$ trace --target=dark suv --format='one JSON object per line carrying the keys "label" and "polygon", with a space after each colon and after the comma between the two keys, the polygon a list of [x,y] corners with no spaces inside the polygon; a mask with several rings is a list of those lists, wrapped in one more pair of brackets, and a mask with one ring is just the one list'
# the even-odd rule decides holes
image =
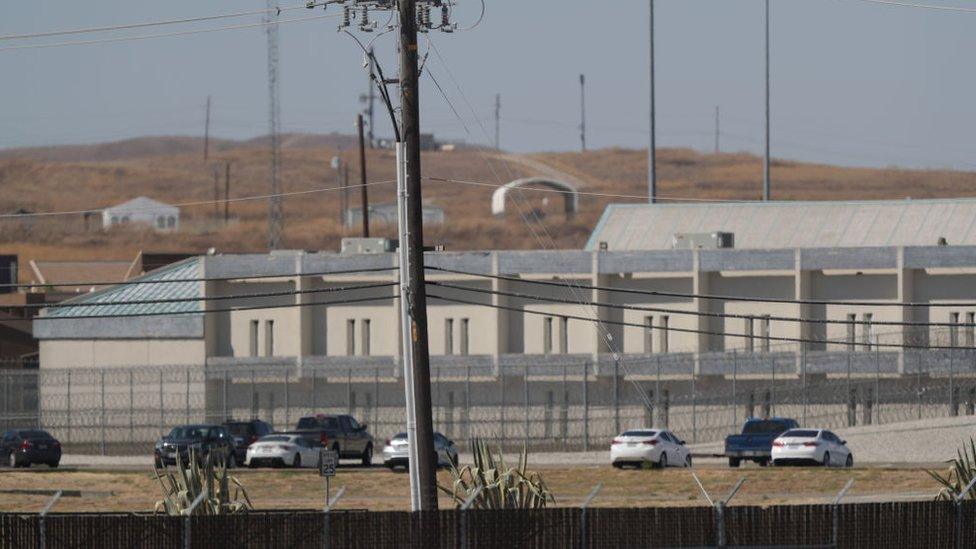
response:
{"label": "dark suv", "polygon": [[364,467],[371,467],[374,447],[372,435],[367,431],[367,423],[359,424],[356,419],[349,415],[339,415],[317,414],[300,418],[294,431],[287,433],[301,435],[315,447],[325,447],[336,451],[340,459],[359,459]]}
{"label": "dark suv", "polygon": [[262,437],[273,432],[273,427],[269,424],[261,420],[253,419],[249,421],[241,421],[229,420],[224,422],[223,425],[229,432],[233,438],[235,451],[235,459],[238,464],[242,464],[245,462],[247,449],[250,445]]}
{"label": "dark suv", "polygon": [[59,465],[62,453],[61,443],[45,431],[36,429],[14,429],[4,433],[0,441],[0,454],[10,467],[28,467],[34,463],[44,463],[53,468]]}
{"label": "dark suv", "polygon": [[191,451],[200,462],[213,452],[217,451],[224,455],[227,467],[235,467],[237,462],[234,450],[234,439],[223,425],[203,424],[193,424],[174,427],[168,435],[161,438],[155,445],[154,458],[157,466],[168,465],[175,465],[178,458],[182,464],[188,463]]}

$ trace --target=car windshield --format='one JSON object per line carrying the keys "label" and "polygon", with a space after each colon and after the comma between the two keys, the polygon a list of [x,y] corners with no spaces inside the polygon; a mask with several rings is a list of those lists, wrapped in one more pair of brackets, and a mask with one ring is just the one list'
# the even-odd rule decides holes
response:
{"label": "car windshield", "polygon": [[250,423],[230,423],[225,425],[231,434],[237,436],[245,436],[250,434],[253,430]]}
{"label": "car windshield", "polygon": [[18,436],[23,439],[48,439],[53,438],[50,434],[45,431],[41,430],[24,430],[22,431],[18,431]]}
{"label": "car windshield", "polygon": [[258,442],[290,442],[292,437],[284,435],[269,435],[261,438]]}
{"label": "car windshield", "polygon": [[330,416],[324,417],[305,417],[300,419],[296,428],[300,430],[309,429],[338,429],[338,418]]}
{"label": "car windshield", "polygon": [[780,435],[783,438],[789,437],[798,438],[817,438],[819,431],[813,430],[801,430],[793,429],[795,430],[790,430]]}
{"label": "car windshield", "polygon": [[173,428],[169,435],[170,438],[181,439],[203,439],[211,435],[215,428],[203,425],[194,425],[190,426],[182,426]]}
{"label": "car windshield", "polygon": [[403,432],[399,433],[398,433],[391,438],[394,440],[406,440],[407,438],[407,433]]}
{"label": "car windshield", "polygon": [[743,429],[743,434],[779,434],[787,429],[785,422],[776,420],[758,420],[747,422]]}
{"label": "car windshield", "polygon": [[657,435],[657,431],[653,430],[630,430],[625,432],[620,436],[633,437],[653,437]]}

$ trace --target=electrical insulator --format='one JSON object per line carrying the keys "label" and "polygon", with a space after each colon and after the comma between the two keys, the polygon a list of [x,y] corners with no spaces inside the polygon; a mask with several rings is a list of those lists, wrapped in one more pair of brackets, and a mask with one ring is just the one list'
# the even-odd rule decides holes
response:
{"label": "electrical insulator", "polygon": [[423,9],[424,17],[424,23],[427,28],[431,28],[432,27],[430,13],[431,15],[431,10],[430,6],[424,6],[424,11]]}
{"label": "electrical insulator", "polygon": [[361,18],[360,22],[359,29],[364,32],[372,32],[372,27],[369,20],[368,7],[363,6],[361,13]]}
{"label": "electrical insulator", "polygon": [[454,31],[457,25],[450,22],[450,15],[448,6],[446,4],[441,6],[441,24],[439,28],[443,32],[449,33]]}
{"label": "electrical insulator", "polygon": [[351,10],[349,6],[343,6],[343,11],[342,20],[339,28],[349,27],[351,23]]}

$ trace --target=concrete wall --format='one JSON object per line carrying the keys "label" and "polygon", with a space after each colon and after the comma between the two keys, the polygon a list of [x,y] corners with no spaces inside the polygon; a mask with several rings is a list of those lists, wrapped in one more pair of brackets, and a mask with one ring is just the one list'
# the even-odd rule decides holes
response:
{"label": "concrete wall", "polygon": [[204,365],[206,357],[204,340],[160,340],[146,339],[144,340],[49,340],[40,342],[40,359],[42,367],[51,368],[130,367],[136,365],[151,366],[176,365]]}

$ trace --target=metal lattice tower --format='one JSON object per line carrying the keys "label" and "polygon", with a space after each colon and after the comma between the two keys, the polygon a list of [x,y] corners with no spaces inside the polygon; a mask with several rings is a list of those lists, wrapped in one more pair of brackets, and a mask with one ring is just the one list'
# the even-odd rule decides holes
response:
{"label": "metal lattice tower", "polygon": [[280,108],[278,96],[278,27],[276,23],[278,10],[277,0],[267,0],[268,13],[266,30],[267,36],[268,85],[269,89],[269,116],[270,168],[269,172],[270,184],[269,233],[268,245],[270,250],[279,249],[283,222],[283,214],[280,194],[279,171],[279,148]]}

